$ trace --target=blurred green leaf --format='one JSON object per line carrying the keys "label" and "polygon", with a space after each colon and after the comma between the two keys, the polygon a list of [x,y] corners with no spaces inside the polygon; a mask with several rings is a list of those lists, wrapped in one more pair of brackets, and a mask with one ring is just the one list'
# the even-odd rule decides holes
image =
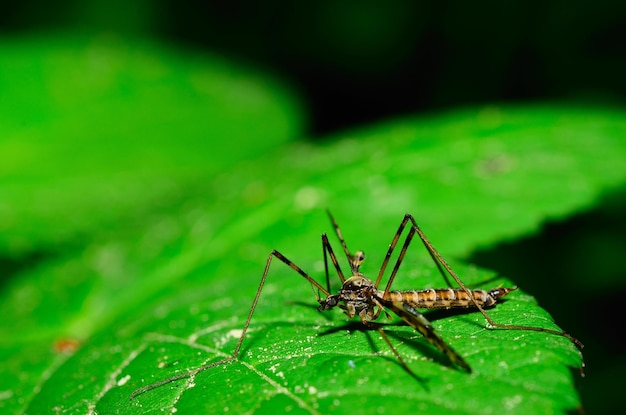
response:
{"label": "blurred green leaf", "polygon": [[[573,383],[581,359],[575,347],[564,338],[534,332],[488,331],[480,314],[430,313],[437,330],[474,368],[471,376],[449,367],[443,357],[409,327],[394,324],[386,330],[404,358],[424,381],[420,384],[406,374],[378,335],[348,324],[341,312],[318,314],[309,284],[279,261],[273,265],[239,361],[145,393],[132,402],[128,398],[133,389],[228,355],[234,348],[271,248],[276,248],[320,280],[324,278],[319,233],[332,231],[322,208],[330,207],[337,218],[351,250],[365,249],[369,259],[361,270],[374,277],[403,214],[411,211],[436,247],[449,260],[476,248],[534,231],[548,218],[563,217],[593,204],[602,193],[625,182],[623,163],[626,153],[624,113],[606,109],[536,106],[523,108],[470,109],[439,116],[400,120],[343,133],[320,144],[267,142],[265,130],[250,130],[249,139],[262,141],[253,151],[240,141],[209,153],[211,162],[202,165],[196,146],[175,146],[166,140],[185,140],[184,122],[160,130],[164,142],[155,142],[150,153],[157,159],[197,160],[154,169],[185,184],[179,187],[164,187],[158,199],[168,201],[154,207],[149,188],[133,188],[134,200],[110,199],[106,209],[96,210],[100,193],[77,190],[105,188],[117,168],[110,165],[111,152],[92,153],[94,164],[85,164],[75,174],[86,177],[84,187],[66,186],[54,210],[30,210],[27,199],[14,199],[15,220],[4,245],[50,249],[50,241],[60,241],[61,247],[31,266],[23,265],[5,284],[0,305],[3,361],[9,362],[0,382],[0,408],[10,413],[42,413],[54,408],[60,413],[150,413],[165,410],[194,413],[214,411],[249,412],[374,412],[408,410],[527,413],[568,412],[581,405]],[[521,290],[490,312],[496,321],[556,328],[549,315]],[[418,243],[409,250],[394,289],[412,289],[445,285]],[[523,285],[523,281],[508,281],[492,272],[453,262],[459,274],[471,286]],[[30,180],[6,180],[14,195],[43,191],[47,184],[39,175]],[[137,163],[126,161],[130,177],[146,185],[156,174],[142,174],[143,152],[136,150]],[[25,177],[32,163],[13,167],[13,177]],[[78,219],[64,234],[63,211]],[[59,152],[60,167],[76,159],[74,154]],[[59,167],[52,176],[63,189],[65,169]],[[64,353],[62,345],[80,344],[75,353]],[[287,137],[285,124],[280,124],[279,137]],[[39,221],[36,232],[27,220]],[[221,90],[231,91],[225,79]]]}
{"label": "blurred green leaf", "polygon": [[35,38],[16,41],[4,40],[0,46],[0,85],[2,89],[0,125],[0,250],[18,253],[54,249],[55,244],[76,242],[81,236],[92,238],[120,221],[132,221],[142,227],[147,214],[179,204],[204,180],[236,163],[301,134],[303,118],[297,101],[285,86],[260,73],[248,70],[215,56],[185,53],[104,35],[96,38],[66,37]]}

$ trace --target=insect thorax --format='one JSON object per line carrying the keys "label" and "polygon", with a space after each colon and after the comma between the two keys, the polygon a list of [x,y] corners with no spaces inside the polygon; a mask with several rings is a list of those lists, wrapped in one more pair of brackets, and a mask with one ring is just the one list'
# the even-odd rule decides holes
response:
{"label": "insect thorax", "polygon": [[[382,306],[376,297],[379,291],[374,286],[373,282],[359,273],[351,277],[344,282],[340,291],[336,294],[328,296],[326,299],[320,302],[319,310],[328,310],[338,305],[345,310],[347,315],[351,318],[358,314],[362,320],[366,317],[370,320],[375,318],[377,314],[375,308]],[[338,304],[343,302],[343,306]]]}

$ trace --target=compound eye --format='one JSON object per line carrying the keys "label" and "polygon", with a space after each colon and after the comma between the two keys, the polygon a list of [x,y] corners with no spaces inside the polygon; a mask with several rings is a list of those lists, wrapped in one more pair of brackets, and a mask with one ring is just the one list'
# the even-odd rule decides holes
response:
{"label": "compound eye", "polygon": [[328,296],[325,300],[321,302],[319,308],[318,306],[318,310],[327,310],[332,308],[338,305],[338,300],[337,296],[332,295],[334,296]]}

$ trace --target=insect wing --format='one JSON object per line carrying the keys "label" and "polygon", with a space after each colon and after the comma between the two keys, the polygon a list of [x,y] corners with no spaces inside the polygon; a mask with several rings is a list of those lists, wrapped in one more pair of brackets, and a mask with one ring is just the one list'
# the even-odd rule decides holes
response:
{"label": "insect wing", "polygon": [[467,372],[472,372],[468,363],[455,351],[447,344],[435,330],[432,325],[417,309],[406,303],[402,302],[391,302],[384,305],[404,320],[409,325],[423,335],[426,340],[432,344],[449,358],[449,360]]}

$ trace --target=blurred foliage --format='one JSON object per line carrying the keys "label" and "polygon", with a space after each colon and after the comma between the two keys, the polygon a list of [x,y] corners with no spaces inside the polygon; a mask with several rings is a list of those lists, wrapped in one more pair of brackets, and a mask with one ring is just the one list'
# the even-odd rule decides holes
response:
{"label": "blurred foliage", "polygon": [[2,128],[0,178],[4,199],[0,207],[0,247],[16,253],[51,250],[58,242],[70,243],[84,233],[94,237],[93,230],[106,231],[104,224],[119,220],[121,215],[130,216],[141,223],[146,212],[180,203],[200,175],[214,175],[231,165],[302,133],[302,118],[296,98],[266,76],[245,70],[217,57],[184,54],[173,50],[155,51],[153,46],[143,43],[128,43],[115,35],[93,38],[48,38],[42,46],[41,38],[4,42],[0,47],[0,81],[3,91],[3,110],[0,114]]}
{"label": "blurred foliage", "polygon": [[561,99],[623,101],[626,96],[626,56],[621,40],[626,37],[626,3],[607,0],[595,1],[509,1],[505,3],[491,0],[476,3],[399,0],[383,2],[371,0],[288,2],[274,0],[221,2],[200,0],[181,2],[169,0],[136,1],[132,3],[117,1],[56,1],[53,7],[41,0],[8,3],[0,17],[0,30],[9,33],[46,28],[75,28],[160,38],[244,58],[280,73],[298,86],[313,115],[313,132],[320,133],[404,113],[483,102],[542,98]]}

